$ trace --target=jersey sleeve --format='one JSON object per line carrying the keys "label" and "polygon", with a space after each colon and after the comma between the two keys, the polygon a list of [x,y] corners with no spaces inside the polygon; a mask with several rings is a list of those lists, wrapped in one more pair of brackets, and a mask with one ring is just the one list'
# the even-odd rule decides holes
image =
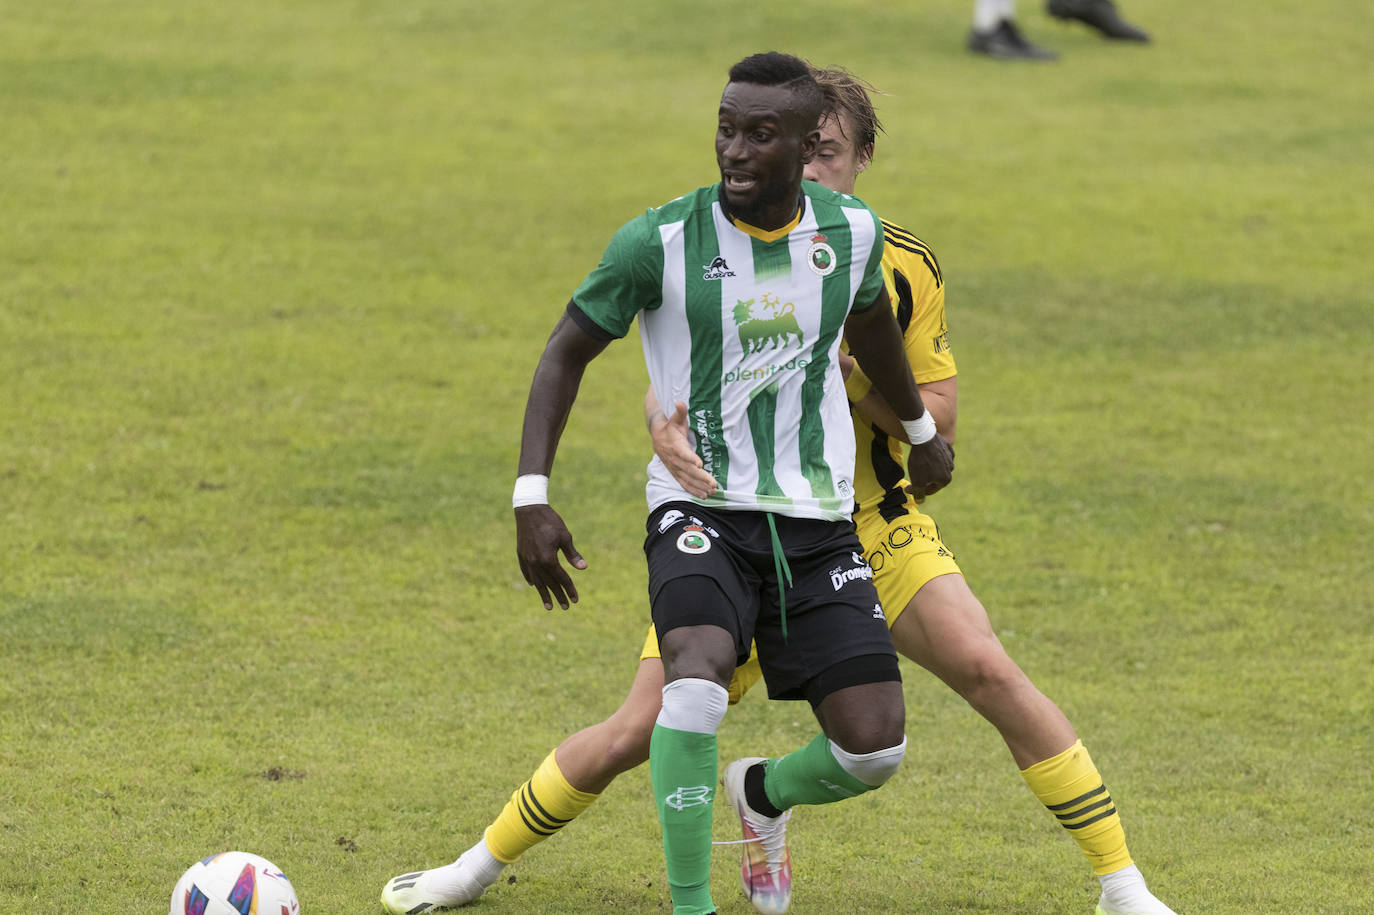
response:
{"label": "jersey sleeve", "polygon": [[883,228],[877,215],[870,210],[869,214],[873,219],[875,230],[875,239],[866,263],[862,279],[854,300],[852,312],[862,312],[873,306],[879,290],[884,282],[883,260],[885,248]]}
{"label": "jersey sleeve", "polygon": [[[922,281],[913,284],[911,319],[903,328],[903,342],[915,381],[920,384],[946,379],[958,374],[950,345],[945,312],[945,289],[943,283],[936,283],[929,273],[922,268],[926,276],[917,275]],[[901,299],[898,304],[900,322]],[[894,269],[894,286],[897,273]]]}
{"label": "jersey sleeve", "polygon": [[639,311],[658,307],[662,300],[663,251],[653,224],[646,214],[623,225],[613,237],[599,263],[573,294],[572,300],[580,310],[598,326],[616,338],[624,337]]}
{"label": "jersey sleeve", "polygon": [[886,224],[888,244],[883,266],[885,278],[898,323],[902,330],[904,347],[916,382],[922,384],[953,377],[957,372],[948,334],[945,307],[945,289],[939,263],[930,247],[914,235],[894,225]]}
{"label": "jersey sleeve", "polygon": [[[891,234],[883,258],[882,269],[891,304],[903,333],[903,345],[916,383],[923,384],[946,379],[958,374],[947,329],[945,309],[945,290],[938,263],[927,245],[902,230],[890,229]],[[854,402],[861,400],[871,387],[871,381],[856,365],[845,384],[848,398]]]}

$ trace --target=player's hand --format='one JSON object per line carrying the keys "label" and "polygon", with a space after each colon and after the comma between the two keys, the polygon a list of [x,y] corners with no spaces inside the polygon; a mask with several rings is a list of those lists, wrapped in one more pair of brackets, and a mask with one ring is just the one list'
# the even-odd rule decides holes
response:
{"label": "player's hand", "polygon": [[951,482],[954,463],[954,448],[943,436],[937,434],[921,445],[912,445],[908,459],[907,477],[910,482],[908,492],[920,498],[934,494]]}
{"label": "player's hand", "polygon": [[719,489],[719,485],[713,476],[705,471],[702,460],[688,444],[687,405],[679,400],[671,417],[658,416],[649,425],[655,453],[679,484],[691,495],[698,498],[707,498]]}
{"label": "player's hand", "polygon": [[514,509],[517,533],[517,554],[524,579],[537,590],[546,610],[550,610],[555,599],[564,610],[578,601],[577,591],[568,572],[561,564],[558,555],[561,550],[574,569],[583,570],[588,565],[574,547],[571,534],[560,516],[547,504],[526,505]]}

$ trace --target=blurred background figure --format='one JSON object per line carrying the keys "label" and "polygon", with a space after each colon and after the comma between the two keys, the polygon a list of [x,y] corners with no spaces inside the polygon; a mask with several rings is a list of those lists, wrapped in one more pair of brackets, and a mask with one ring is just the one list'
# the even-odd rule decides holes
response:
{"label": "blurred background figure", "polygon": [[[1026,39],[1015,22],[1015,0],[975,0],[972,27],[966,44],[971,52],[1003,59],[1056,60],[1057,54]],[[1057,19],[1079,21],[1095,29],[1108,39],[1144,42],[1150,41],[1147,33],[1124,20],[1111,0],[1048,0],[1046,8],[1049,14]]]}

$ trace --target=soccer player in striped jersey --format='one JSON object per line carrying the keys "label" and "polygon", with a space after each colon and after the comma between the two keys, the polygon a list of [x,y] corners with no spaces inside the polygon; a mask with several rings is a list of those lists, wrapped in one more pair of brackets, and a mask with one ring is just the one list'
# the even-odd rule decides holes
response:
{"label": "soccer player in striped jersey", "polygon": [[[848,386],[860,448],[855,477],[858,527],[899,651],[941,676],[1000,729],[1031,788],[1079,843],[1104,885],[1098,911],[1110,915],[1160,915],[1171,911],[1148,893],[1126,850],[1119,817],[1100,778],[1070,725],[1007,657],[929,516],[904,492],[898,440],[903,433],[863,375],[849,362]],[[476,899],[506,866],[586,810],[617,775],[646,761],[663,683],[657,640],[651,628],[631,690],[612,716],[565,739],[520,787],[473,847],[448,866],[395,878],[393,899],[409,904],[430,901],[459,906]],[[884,221],[883,273],[914,375],[943,435],[954,438],[957,376],[945,326],[943,278],[933,252],[911,233]],[[814,71],[833,112],[822,125],[821,142],[805,176],[836,190],[850,192],[872,157],[879,124],[865,85],[842,70]],[[760,912],[785,911],[790,895],[790,867],[782,823],[745,824],[758,840],[747,844],[741,870],[745,890]],[[687,441],[686,411],[665,418],[651,392],[645,404],[659,458],[693,495],[707,496],[716,485]],[[760,678],[757,659],[751,657],[731,681],[729,700],[732,704]]]}
{"label": "soccer player in striped jersey", "polygon": [[[689,193],[624,224],[570,302],[538,362],[526,408],[514,502],[520,568],[547,608],[577,600],[577,591],[559,556],[584,569],[567,527],[547,501],[548,475],[585,366],[638,320],[648,375],[659,399],[688,404],[696,443],[719,487],[709,498],[694,499],[657,460],[650,468],[646,542],[651,613],[659,641],[665,686],[650,741],[649,761],[675,915],[715,915],[709,884],[712,808],[718,771],[716,731],[725,714],[733,671],[755,648],[772,699],[807,699],[821,730],[814,739],[766,767],[726,771],[726,792],[737,807],[763,796],[777,821],[795,804],[830,804],[877,789],[895,773],[905,752],[903,695],[896,656],[852,522],[854,437],[839,359],[841,336],[889,402],[913,445],[906,464],[913,483],[932,493],[950,481],[954,455],[922,403],[905,356],[881,271],[882,231],[876,215],[857,199],[802,179],[816,148],[825,96],[803,60],[772,52],[749,57],[733,66],[719,102],[715,147],[721,182]],[[426,893],[434,880],[422,875],[402,882]]]}

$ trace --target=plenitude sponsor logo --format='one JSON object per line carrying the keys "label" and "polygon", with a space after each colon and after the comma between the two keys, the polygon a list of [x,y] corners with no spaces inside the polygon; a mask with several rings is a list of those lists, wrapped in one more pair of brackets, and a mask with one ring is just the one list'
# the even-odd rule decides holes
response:
{"label": "plenitude sponsor logo", "polygon": [[723,383],[733,383],[743,381],[757,381],[766,380],[778,372],[802,370],[810,364],[810,359],[798,356],[784,363],[772,363],[756,368],[749,368],[739,367],[732,369],[723,376]]}

